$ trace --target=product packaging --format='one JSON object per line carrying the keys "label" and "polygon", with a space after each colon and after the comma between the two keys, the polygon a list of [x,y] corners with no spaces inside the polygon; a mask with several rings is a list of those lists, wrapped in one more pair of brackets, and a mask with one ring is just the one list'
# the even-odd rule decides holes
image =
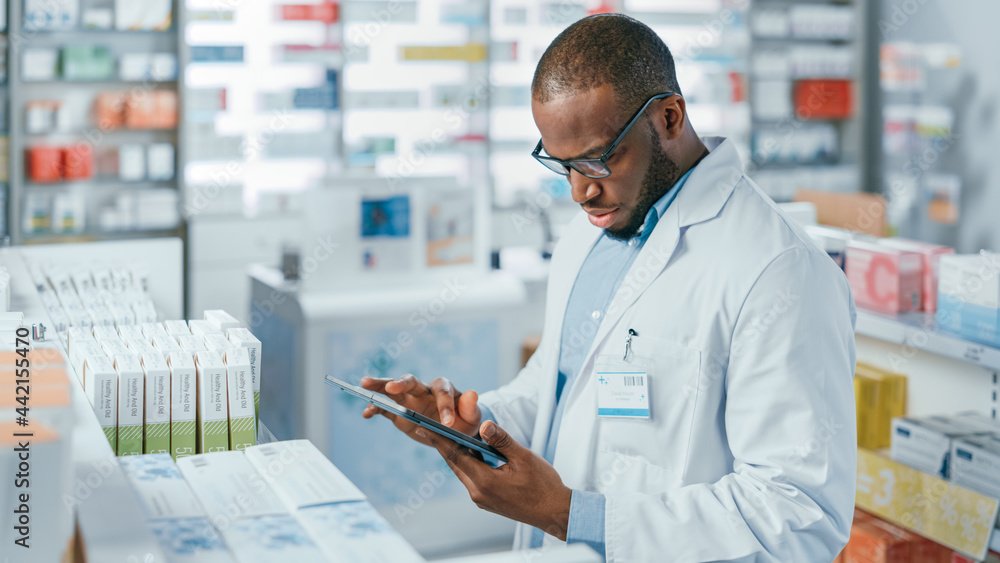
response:
{"label": "product packaging", "polygon": [[226,334],[229,329],[239,328],[242,325],[240,321],[223,310],[204,310],[204,320],[209,322],[214,328],[222,334]]}
{"label": "product packaging", "polygon": [[171,376],[168,364],[160,352],[154,349],[150,349],[139,354],[145,378],[144,385],[145,391],[144,418],[144,453],[149,454],[163,453],[170,454],[171,422],[170,414],[171,400]]}
{"label": "product packaging", "polygon": [[929,313],[936,313],[937,305],[939,270],[940,256],[954,254],[954,248],[900,238],[887,238],[885,239],[878,239],[878,243],[884,246],[917,253],[921,255],[923,270],[922,301],[920,310]]}
{"label": "product packaging", "polygon": [[262,375],[261,370],[261,342],[246,328],[234,328],[227,331],[229,341],[236,346],[248,349],[249,354],[254,395],[255,420],[259,428],[259,411],[261,380]]}
{"label": "product packaging", "polygon": [[945,255],[940,258],[939,289],[937,320],[939,328],[973,341],[995,347],[1000,347],[1000,258],[997,254],[984,253],[979,255]]}
{"label": "product packaging", "polygon": [[857,306],[885,314],[896,315],[902,312],[919,310],[921,302],[921,293],[923,274],[921,254],[884,246],[869,241],[851,240],[847,246],[845,269]]}
{"label": "product packaging", "polygon": [[98,421],[106,436],[113,452],[118,452],[118,434],[117,430],[118,416],[118,373],[115,369],[113,363],[102,353],[89,355],[85,358],[82,369],[84,381],[85,392],[94,408]]}
{"label": "product packaging", "polygon": [[956,423],[943,416],[925,416],[923,417],[902,417],[893,419],[890,457],[895,461],[932,475],[946,479],[950,478],[950,460],[953,440],[978,436],[989,435],[972,426]]}
{"label": "product packaging", "polygon": [[224,351],[227,374],[230,441],[229,449],[240,451],[256,444],[256,426],[249,354],[246,348],[230,348]]}
{"label": "product packaging", "polygon": [[227,380],[226,366],[217,353],[204,351],[196,354],[195,361],[197,376],[197,423],[198,453],[205,453],[227,451],[229,444]]}
{"label": "product packaging", "polygon": [[168,354],[167,361],[171,373],[170,390],[171,407],[170,412],[171,439],[170,452],[172,457],[176,460],[196,454],[197,444],[197,388],[196,367],[192,356],[188,353],[175,351]]}
{"label": "product packaging", "polygon": [[[880,449],[890,446],[891,422],[893,418],[904,416],[906,412],[907,377],[901,374],[890,372],[869,364],[858,362],[855,373],[855,377],[874,381],[878,388],[874,395],[874,399],[868,396],[867,401],[875,400],[875,408],[870,414],[866,414],[866,424],[871,420],[872,427],[866,429],[865,447],[871,449]],[[867,381],[862,381],[861,386],[867,385]],[[861,434],[861,429],[859,425],[859,442]],[[859,402],[859,412],[861,407]]]}
{"label": "product packaging", "polygon": [[126,352],[114,356],[114,366],[118,374],[118,443],[117,456],[138,455],[143,454],[144,408],[144,375],[139,357],[132,353]]}

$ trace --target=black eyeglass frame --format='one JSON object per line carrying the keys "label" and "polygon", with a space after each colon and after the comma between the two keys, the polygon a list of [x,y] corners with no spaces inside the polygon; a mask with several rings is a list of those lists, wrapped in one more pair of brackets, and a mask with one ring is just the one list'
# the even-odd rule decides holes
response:
{"label": "black eyeglass frame", "polygon": [[[564,160],[540,154],[543,147],[541,138],[533,151],[532,156],[548,169],[563,176],[569,176],[571,168],[586,177],[594,179],[606,178],[612,174],[607,162],[629,131],[652,102],[679,94],[675,92],[657,94],[649,98],[627,123],[622,131],[599,158],[583,158]],[[599,163],[607,173],[602,175],[596,175],[585,172],[578,167],[576,163]],[[565,172],[561,172],[548,165],[546,161],[560,164]]]}

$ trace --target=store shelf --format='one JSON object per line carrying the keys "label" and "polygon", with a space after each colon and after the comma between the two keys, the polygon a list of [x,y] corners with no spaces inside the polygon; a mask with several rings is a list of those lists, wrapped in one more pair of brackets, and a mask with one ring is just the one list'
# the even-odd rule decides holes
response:
{"label": "store shelf", "polygon": [[921,313],[909,313],[893,317],[858,309],[856,333],[862,335],[894,343],[907,345],[917,349],[980,366],[995,372],[1000,372],[1000,350],[989,346],[966,340],[957,335],[943,332],[939,330],[933,315]]}
{"label": "store shelf", "polygon": [[169,237],[180,237],[182,233],[181,226],[173,229],[164,229],[108,231],[92,229],[71,233],[54,233],[50,232],[32,233],[22,233],[22,241],[26,244],[41,244],[75,242],[87,242],[105,240],[124,240]]}
{"label": "store shelf", "polygon": [[69,80],[65,79],[47,80],[22,80],[19,85],[27,87],[32,85],[43,86],[81,86],[79,85],[106,87],[113,87],[125,85],[139,85],[174,86],[178,84],[178,80],[154,80],[150,79],[136,80],[128,80],[110,77],[110,78],[95,80]]}
{"label": "store shelf", "polygon": [[46,183],[24,182],[25,189],[33,190],[56,189],[64,189],[76,187],[101,188],[149,188],[153,187],[170,188],[176,188],[176,182],[173,180],[141,180],[131,181],[112,179],[91,179],[67,182],[56,182]]}

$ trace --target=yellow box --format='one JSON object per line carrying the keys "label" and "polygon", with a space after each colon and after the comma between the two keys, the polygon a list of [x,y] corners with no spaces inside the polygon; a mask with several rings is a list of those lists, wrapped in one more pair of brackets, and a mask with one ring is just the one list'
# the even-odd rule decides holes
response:
{"label": "yellow box", "polygon": [[858,446],[873,449],[878,449],[878,424],[877,420],[880,401],[880,395],[881,387],[879,381],[862,375],[855,375],[854,383],[856,403],[857,433]]}
{"label": "yellow box", "polygon": [[856,368],[856,376],[862,376],[879,382],[878,405],[875,416],[873,436],[873,445],[867,447],[877,449],[889,447],[891,443],[891,422],[894,417],[906,416],[907,377],[901,374],[882,369],[859,361]]}

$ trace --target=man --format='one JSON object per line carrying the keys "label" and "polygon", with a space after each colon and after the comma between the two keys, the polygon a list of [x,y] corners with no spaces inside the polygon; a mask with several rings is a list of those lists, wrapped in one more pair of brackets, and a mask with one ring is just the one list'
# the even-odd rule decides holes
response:
{"label": "man", "polygon": [[544,165],[568,178],[583,212],[566,229],[552,257],[542,342],[513,383],[480,397],[440,379],[428,385],[408,375],[398,380],[364,379],[361,384],[465,433],[478,434],[510,459],[508,464],[491,468],[455,444],[369,406],[363,416],[386,415],[413,438],[438,448],[478,506],[520,521],[515,547],[524,548],[559,540],[588,543],[610,561],[832,561],[847,541],[853,510],[856,463],[856,434],[852,377],[855,360],[853,302],[843,272],[742,173],[742,163],[731,141],[698,138],[688,118],[669,50],[652,30],[629,17],[614,14],[588,17],[573,24],[555,39],[539,62],[532,85],[532,112],[542,137],[533,155]]}

